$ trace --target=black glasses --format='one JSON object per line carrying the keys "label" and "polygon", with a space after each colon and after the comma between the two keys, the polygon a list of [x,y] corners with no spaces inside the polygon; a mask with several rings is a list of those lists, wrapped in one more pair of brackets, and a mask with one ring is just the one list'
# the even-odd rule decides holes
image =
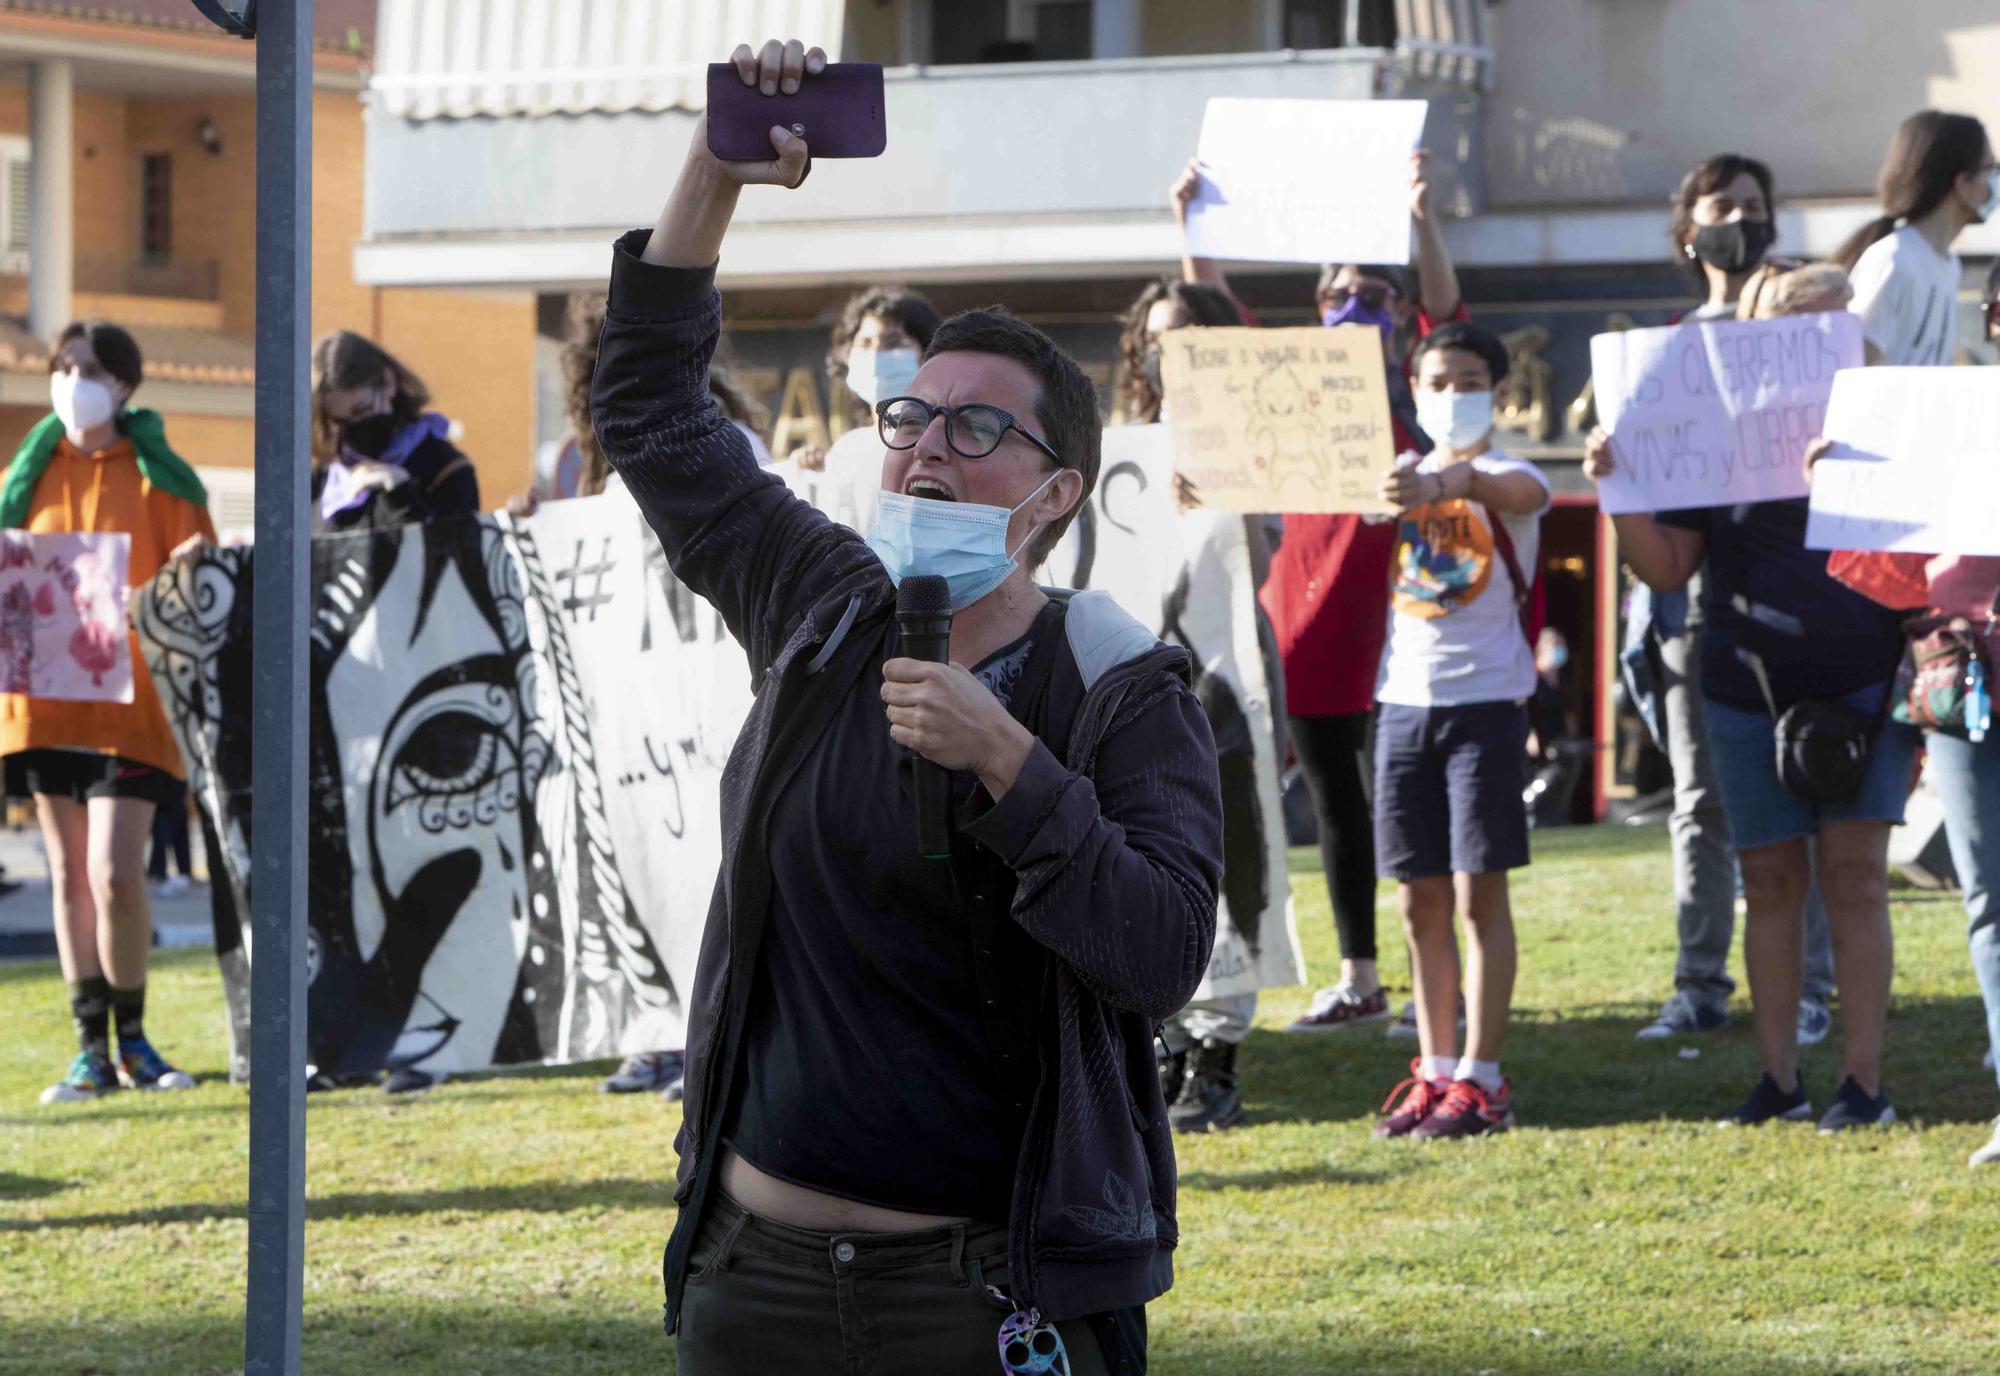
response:
{"label": "black glasses", "polygon": [[1384,285],[1368,285],[1360,288],[1338,287],[1329,288],[1326,294],[1329,305],[1336,309],[1343,307],[1352,299],[1358,298],[1364,309],[1380,311],[1395,294],[1393,289]]}
{"label": "black glasses", "polygon": [[1021,435],[1061,467],[1062,460],[1046,442],[1019,425],[1010,411],[978,402],[955,407],[933,406],[919,398],[906,396],[886,399],[876,404],[879,434],[889,449],[902,450],[914,449],[937,416],[945,417],[945,439],[952,452],[966,459],[979,459],[991,455],[1010,430]]}

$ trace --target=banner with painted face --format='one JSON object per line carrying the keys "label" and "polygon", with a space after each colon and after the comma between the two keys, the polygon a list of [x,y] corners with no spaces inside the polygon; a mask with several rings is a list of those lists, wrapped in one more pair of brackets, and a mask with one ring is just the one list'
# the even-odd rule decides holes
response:
{"label": "banner with painted face", "polygon": [[[444,1073],[678,1047],[685,1042],[684,1009],[720,856],[719,778],[750,701],[747,663],[713,609],[673,578],[657,541],[625,495],[546,503],[531,518],[467,518],[396,531],[324,537],[313,541],[308,1060],[333,1076],[402,1067]],[[1218,937],[1203,996],[1223,996],[1301,979],[1282,835],[1276,663],[1256,617],[1248,528],[1241,517],[1176,510],[1165,436],[1136,426],[1111,432],[1097,494],[1052,558],[1052,580],[1107,590],[1166,637],[1191,648],[1223,765],[1229,865]],[[173,562],[135,601],[141,645],[205,811],[216,822],[229,898],[249,911],[251,550],[237,547]],[[247,963],[220,940],[241,1069]],[[855,509],[856,492],[821,482],[821,504]]]}
{"label": "banner with painted face", "polygon": [[[624,497],[547,504],[531,519],[483,518],[314,540],[311,666],[309,1060],[330,1075],[409,1067],[438,1072],[595,1057],[683,1044],[684,1004],[721,848],[715,799],[722,762],[749,701],[747,667],[713,611],[671,580],[657,543]],[[191,783],[219,830],[227,879],[239,912],[248,912],[251,550],[228,548],[173,563],[137,599],[142,648],[189,766]]]}

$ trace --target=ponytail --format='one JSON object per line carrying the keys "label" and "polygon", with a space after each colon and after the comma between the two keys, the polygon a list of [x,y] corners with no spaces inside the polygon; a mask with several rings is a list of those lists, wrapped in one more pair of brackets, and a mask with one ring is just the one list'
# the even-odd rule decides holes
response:
{"label": "ponytail", "polygon": [[1849,272],[1853,271],[1859,259],[1870,246],[1894,232],[1897,227],[1899,217],[1892,215],[1882,215],[1868,221],[1845,239],[1830,260]]}

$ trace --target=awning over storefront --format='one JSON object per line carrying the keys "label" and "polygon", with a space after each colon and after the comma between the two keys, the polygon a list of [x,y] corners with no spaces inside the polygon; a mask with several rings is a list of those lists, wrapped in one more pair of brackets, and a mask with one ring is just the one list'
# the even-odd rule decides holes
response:
{"label": "awning over storefront", "polygon": [[604,113],[701,108],[707,64],[749,35],[795,35],[839,57],[845,0],[381,0],[371,95],[379,112],[409,120],[455,117]]}

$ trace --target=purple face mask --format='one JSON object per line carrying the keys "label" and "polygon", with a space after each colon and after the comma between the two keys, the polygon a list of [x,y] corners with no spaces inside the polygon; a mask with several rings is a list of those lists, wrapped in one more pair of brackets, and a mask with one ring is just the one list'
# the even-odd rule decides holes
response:
{"label": "purple face mask", "polygon": [[1385,342],[1391,337],[1395,328],[1395,317],[1387,307],[1372,310],[1364,304],[1357,293],[1337,307],[1328,307],[1322,311],[1322,323],[1329,327],[1345,324],[1373,325],[1381,331]]}

